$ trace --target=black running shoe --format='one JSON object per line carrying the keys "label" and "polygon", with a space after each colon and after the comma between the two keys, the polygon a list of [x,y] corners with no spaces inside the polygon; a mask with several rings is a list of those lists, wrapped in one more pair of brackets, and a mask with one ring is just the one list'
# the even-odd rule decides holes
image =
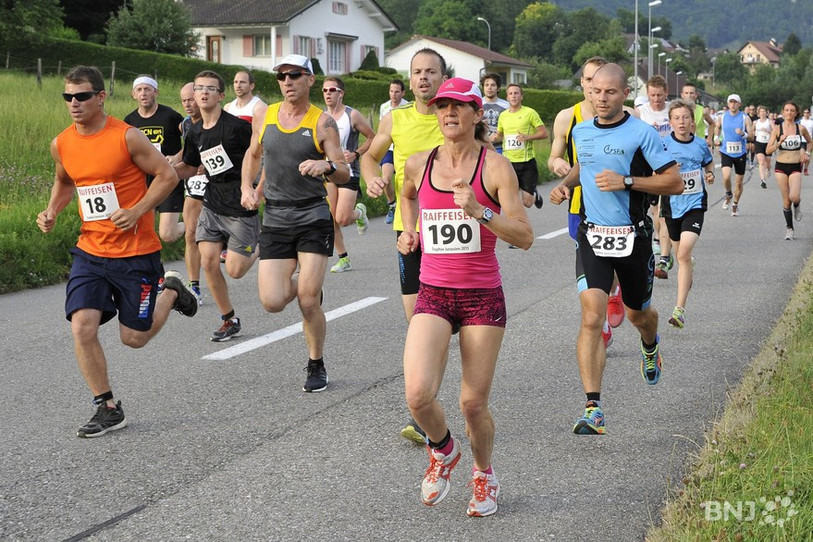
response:
{"label": "black running shoe", "polygon": [[309,361],[308,365],[305,369],[307,376],[305,383],[302,389],[306,392],[319,392],[325,390],[328,384],[328,376],[323,362],[319,361]]}
{"label": "black running shoe", "polygon": [[196,314],[198,307],[198,301],[194,294],[186,286],[182,275],[176,271],[167,271],[164,276],[163,287],[164,290],[170,289],[176,291],[178,295],[174,303],[173,308],[184,315],[191,317]]}
{"label": "black running shoe", "polygon": [[95,414],[90,421],[80,428],[77,433],[77,437],[88,438],[93,438],[102,436],[108,432],[120,429],[126,427],[128,422],[125,417],[120,401],[116,403],[116,408],[109,408],[106,403],[99,405]]}
{"label": "black running shoe", "polygon": [[210,340],[216,342],[224,342],[230,340],[232,337],[239,336],[241,332],[241,323],[239,318],[235,317],[225,320],[222,324],[220,328],[212,333]]}
{"label": "black running shoe", "polygon": [[539,193],[535,191],[534,194],[534,204],[537,209],[541,209],[542,208],[544,203],[544,199],[541,197]]}

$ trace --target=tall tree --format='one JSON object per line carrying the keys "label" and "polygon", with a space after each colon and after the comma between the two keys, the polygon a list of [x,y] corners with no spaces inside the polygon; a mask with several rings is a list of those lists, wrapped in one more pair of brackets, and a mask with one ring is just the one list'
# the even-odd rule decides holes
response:
{"label": "tall tree", "polygon": [[747,77],[747,70],[742,64],[739,56],[735,53],[725,53],[718,56],[714,65],[714,80],[715,84],[734,85],[743,83]]}
{"label": "tall tree", "polygon": [[12,40],[21,33],[25,33],[35,37],[40,36],[52,35],[60,32],[63,28],[63,20],[64,14],[58,0],[0,0],[0,46]]}
{"label": "tall tree", "polygon": [[486,47],[487,37],[483,40],[482,24],[477,19],[468,2],[463,0],[424,0],[414,24],[414,29],[418,34],[472,42]]}
{"label": "tall tree", "polygon": [[801,42],[798,36],[794,33],[790,33],[787,38],[783,46],[783,55],[788,55],[792,56],[797,54],[801,50],[802,46]]}
{"label": "tall tree", "polygon": [[567,17],[565,12],[560,8],[554,5],[546,3],[534,2],[526,7],[517,18],[514,36],[514,48],[518,56],[525,58],[533,57],[550,62],[553,57],[553,47],[556,40],[564,34],[567,26]]}
{"label": "tall tree", "polygon": [[199,38],[192,30],[188,11],[184,4],[173,0],[133,0],[131,9],[123,8],[108,21],[108,45],[125,47],[164,53],[192,56]]}
{"label": "tall tree", "polygon": [[125,0],[59,0],[65,12],[65,25],[78,31],[80,36],[84,40],[98,41],[94,36],[104,36],[105,24],[112,15],[118,12],[125,3]]}

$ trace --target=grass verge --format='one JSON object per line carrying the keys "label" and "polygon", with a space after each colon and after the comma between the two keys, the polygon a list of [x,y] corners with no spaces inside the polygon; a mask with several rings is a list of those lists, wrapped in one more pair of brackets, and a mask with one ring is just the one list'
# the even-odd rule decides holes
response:
{"label": "grass verge", "polygon": [[813,541],[813,439],[809,433],[813,422],[813,409],[810,405],[813,391],[813,257],[807,262],[783,315],[761,351],[748,369],[739,388],[730,395],[724,414],[707,436],[680,488],[675,489],[662,514],[662,525],[649,531],[647,540],[651,542],[670,541]]}

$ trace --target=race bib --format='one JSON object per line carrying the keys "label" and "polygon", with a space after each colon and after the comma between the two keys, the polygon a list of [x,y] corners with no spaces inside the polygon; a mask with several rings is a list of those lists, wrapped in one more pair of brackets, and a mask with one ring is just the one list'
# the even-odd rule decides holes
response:
{"label": "race bib", "polygon": [[770,137],[770,133],[769,132],[761,131],[757,131],[755,135],[755,138],[757,142],[762,143],[768,143]]}
{"label": "race bib", "polygon": [[200,154],[203,164],[210,176],[213,176],[227,171],[234,166],[222,145],[221,143],[215,147],[200,152]]}
{"label": "race bib", "polygon": [[702,170],[698,169],[680,173],[684,183],[684,188],[683,195],[699,193],[702,191]]}
{"label": "race bib", "polygon": [[503,150],[519,150],[523,149],[524,145],[518,139],[518,134],[513,134],[505,136],[503,143]]}
{"label": "race bib", "polygon": [[189,178],[186,182],[187,191],[189,196],[203,197],[205,194],[205,190],[208,183],[208,179],[206,175],[196,175]]}
{"label": "race bib", "polygon": [[633,226],[607,226],[591,225],[587,231],[586,236],[595,255],[601,257],[626,257],[632,254],[634,246],[635,230]]}
{"label": "race bib", "polygon": [[733,156],[739,156],[742,152],[742,144],[741,140],[736,142],[726,142],[726,154]]}
{"label": "race bib", "polygon": [[153,146],[160,152],[161,152],[161,143],[152,143]]}
{"label": "race bib", "polygon": [[77,187],[78,198],[82,213],[83,220],[87,222],[108,219],[112,213],[119,209],[119,204],[116,193],[115,187],[113,182],[110,182],[91,186]]}
{"label": "race bib", "polygon": [[789,135],[782,144],[782,150],[797,150],[801,148],[802,138],[800,135]]}
{"label": "race bib", "polygon": [[475,219],[470,217],[461,209],[421,209],[421,237],[423,241],[423,253],[433,254],[476,253],[481,251],[480,225]]}

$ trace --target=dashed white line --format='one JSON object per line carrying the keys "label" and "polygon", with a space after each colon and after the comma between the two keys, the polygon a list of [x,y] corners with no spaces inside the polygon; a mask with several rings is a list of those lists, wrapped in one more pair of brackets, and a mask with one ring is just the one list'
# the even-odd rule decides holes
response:
{"label": "dashed white line", "polygon": [[536,239],[551,239],[564,234],[569,232],[567,231],[569,231],[567,227],[536,237],[538,238]]}
{"label": "dashed white line", "polygon": [[[207,360],[226,360],[302,332],[302,322],[290,326],[259,337],[254,338],[231,347],[205,356],[200,359]],[[386,297],[368,297],[363,299],[328,312],[325,315],[326,320],[329,321],[352,313],[387,299]]]}

